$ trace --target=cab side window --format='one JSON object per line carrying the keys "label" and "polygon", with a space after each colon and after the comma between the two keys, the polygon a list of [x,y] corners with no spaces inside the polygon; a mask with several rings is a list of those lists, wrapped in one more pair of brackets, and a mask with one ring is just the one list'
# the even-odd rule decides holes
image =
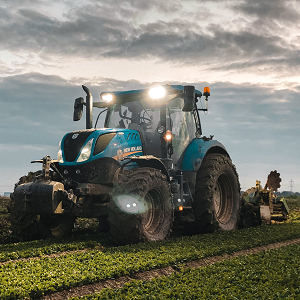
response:
{"label": "cab side window", "polygon": [[[182,111],[183,106],[185,101],[181,98],[175,98],[168,104],[167,111],[167,119],[169,114],[171,119],[172,128],[166,128],[171,131],[173,135],[173,143],[174,153],[172,157],[176,161],[178,160],[188,145],[189,145],[190,141],[194,139],[196,134],[196,125],[193,112],[186,112]],[[168,126],[168,121],[167,124]]]}

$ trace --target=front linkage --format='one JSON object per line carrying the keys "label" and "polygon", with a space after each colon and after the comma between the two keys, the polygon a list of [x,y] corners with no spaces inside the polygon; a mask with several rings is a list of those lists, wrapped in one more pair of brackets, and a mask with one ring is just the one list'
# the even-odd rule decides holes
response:
{"label": "front linkage", "polygon": [[79,183],[75,182],[70,178],[63,175],[59,169],[59,165],[57,160],[52,160],[49,156],[45,156],[42,160],[32,161],[42,163],[42,170],[22,177],[15,187],[14,191],[11,195],[11,201],[9,205],[11,228],[14,238],[20,240],[26,240],[41,237],[62,236],[70,234],[74,226],[75,217],[85,217],[100,218],[107,215],[107,205],[109,201],[109,195],[112,189],[112,185],[108,185],[87,183]]}

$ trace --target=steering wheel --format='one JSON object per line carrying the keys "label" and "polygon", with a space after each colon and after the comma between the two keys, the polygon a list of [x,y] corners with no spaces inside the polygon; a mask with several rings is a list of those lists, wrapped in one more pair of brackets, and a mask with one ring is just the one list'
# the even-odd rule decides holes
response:
{"label": "steering wheel", "polygon": [[144,122],[146,126],[152,125],[152,120],[149,115],[149,118],[145,117],[146,111],[144,111],[143,116],[140,116],[141,122]]}

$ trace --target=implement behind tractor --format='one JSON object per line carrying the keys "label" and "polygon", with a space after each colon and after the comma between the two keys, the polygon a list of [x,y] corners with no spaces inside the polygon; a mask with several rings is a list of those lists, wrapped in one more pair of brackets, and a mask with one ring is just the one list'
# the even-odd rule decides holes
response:
{"label": "implement behind tractor", "polygon": [[285,199],[283,198],[279,200],[275,193],[280,187],[281,178],[279,172],[278,174],[276,170],[269,173],[264,189],[260,184],[260,181],[256,181],[256,186],[246,190],[243,194],[244,205],[242,207],[242,213],[241,211],[243,226],[248,227],[260,225],[262,222],[266,224],[271,224],[271,221],[284,221],[288,219],[289,209]]}

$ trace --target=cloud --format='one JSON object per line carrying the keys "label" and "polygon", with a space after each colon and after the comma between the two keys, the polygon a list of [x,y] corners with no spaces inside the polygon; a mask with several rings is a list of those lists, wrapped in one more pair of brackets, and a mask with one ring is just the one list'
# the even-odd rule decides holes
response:
{"label": "cloud", "polygon": [[[293,90],[284,90],[280,91],[252,84],[237,84],[222,82],[210,85],[211,93],[208,104],[209,111],[207,115],[200,114],[202,124],[203,134],[207,136],[211,134],[218,140],[224,144],[240,173],[243,185],[247,187],[245,177],[249,181],[265,177],[264,173],[283,168],[285,164],[296,165],[300,164],[298,152],[300,124],[299,118],[300,110],[298,103],[299,91]],[[46,155],[56,158],[58,143],[64,135],[68,132],[85,128],[84,116],[80,122],[72,122],[74,98],[85,96],[80,84],[86,84],[90,89],[96,102],[101,91],[136,89],[146,87],[150,84],[137,81],[120,81],[108,78],[99,77],[95,79],[78,78],[68,81],[58,76],[51,76],[35,73],[26,74],[2,78],[0,82],[0,103],[1,107],[0,116],[0,148],[2,155],[0,159],[0,178],[6,177],[4,170],[13,169],[15,176],[5,182],[13,187],[14,182],[28,171],[39,169],[37,165],[31,166],[30,161],[41,158]],[[243,166],[246,162],[254,163],[258,166],[265,163],[268,167],[255,170],[258,178],[250,178]],[[204,86],[208,86],[208,82],[193,82],[196,88],[202,90]],[[279,115],[278,112],[288,111],[287,115]],[[171,84],[180,84],[180,82],[167,82]],[[283,104],[280,99],[288,99]],[[293,179],[297,178],[293,169]],[[95,109],[94,120],[98,114]],[[102,119],[100,126],[104,123]]]}
{"label": "cloud", "polygon": [[265,99],[267,100],[263,100],[262,103],[286,103],[290,101],[286,99]]}
{"label": "cloud", "polygon": [[[115,1],[107,3],[95,4],[88,3],[79,7],[69,7],[63,18],[58,18],[51,15],[46,15],[41,8],[35,10],[29,4],[27,8],[21,7],[17,12],[0,11],[6,18],[0,29],[0,45],[3,50],[30,52],[44,59],[53,60],[57,64],[59,60],[73,57],[77,57],[100,60],[106,58],[121,58],[133,60],[150,59],[157,59],[165,62],[168,61],[177,64],[203,65],[204,60],[210,69],[221,70],[241,70],[245,68],[250,68],[255,72],[256,68],[265,72],[272,73],[277,66],[286,70],[289,66],[298,69],[300,55],[298,48],[286,40],[287,34],[279,35],[277,26],[274,30],[271,21],[289,22],[299,14],[280,1],[276,1],[275,9],[271,9],[271,1],[256,2],[234,2],[233,9],[244,14],[236,18],[235,29],[215,23],[209,23],[206,27],[193,18],[189,19],[182,12],[179,18],[175,13],[184,8],[185,1],[175,1],[172,5],[159,1]],[[163,18],[153,20],[148,17],[158,11]],[[249,15],[257,17],[253,20],[246,20]],[[259,18],[263,22],[263,27],[257,23]],[[192,2],[195,8],[199,8],[199,4]],[[147,21],[143,21],[143,16],[148,16]],[[163,16],[168,16],[168,20],[164,20]],[[263,30],[267,26],[269,30]]]}
{"label": "cloud", "polygon": [[0,144],[0,150],[4,152],[5,151],[14,152],[18,152],[26,150],[42,151],[46,151],[48,147],[49,150],[49,145],[18,145],[18,147],[17,148],[15,144]]}
{"label": "cloud", "polygon": [[268,21],[272,20],[276,20],[278,22],[290,22],[288,23],[298,22],[299,18],[299,11],[297,11],[297,1],[273,0],[266,0],[262,1],[258,0],[253,0],[249,1],[237,1],[232,7],[237,10],[242,12],[247,15],[252,16],[259,18],[263,18]]}

